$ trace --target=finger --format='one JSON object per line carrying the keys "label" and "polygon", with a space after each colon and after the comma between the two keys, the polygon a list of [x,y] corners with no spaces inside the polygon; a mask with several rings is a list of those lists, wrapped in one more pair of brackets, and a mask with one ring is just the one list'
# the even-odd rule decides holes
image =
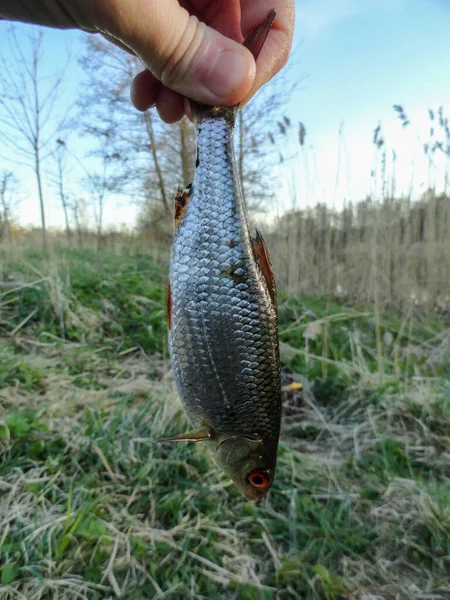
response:
{"label": "finger", "polygon": [[211,0],[194,0],[190,3],[196,12],[192,12],[188,7],[189,14],[195,14],[201,20],[211,27],[219,32],[223,35],[239,43],[243,43],[243,38],[241,28],[241,7],[240,0],[229,0],[225,2],[219,1],[211,2]]}
{"label": "finger", "polygon": [[131,56],[136,56],[136,55],[132,49],[131,49],[122,42],[111,35],[107,33],[103,32],[101,34],[103,38],[112,43],[116,46],[120,48],[129,54],[133,55]]}
{"label": "finger", "polygon": [[295,18],[295,7],[294,0],[242,0],[242,30],[245,37],[264,20],[270,9],[274,8],[276,12],[276,17],[258,58],[254,83],[250,91],[241,102],[241,106],[249,101],[252,96],[266,83],[284,67],[289,57],[292,44]]}
{"label": "finger", "polygon": [[184,97],[161,85],[159,89],[158,96],[156,102],[156,107],[159,115],[162,120],[167,123],[170,124],[177,122],[185,115],[184,104]]}
{"label": "finger", "polygon": [[132,102],[136,109],[143,111],[155,106],[161,84],[151,73],[147,68],[145,70],[136,75],[131,85],[130,96]]}
{"label": "finger", "polygon": [[240,44],[230,39],[204,24],[181,7],[176,0],[130,0],[126,11],[109,11],[107,19],[115,19],[106,23],[108,32],[120,40],[142,58],[156,78],[172,90],[195,100],[212,105],[229,105],[237,103],[248,94],[253,84],[255,73],[255,63],[249,51]]}

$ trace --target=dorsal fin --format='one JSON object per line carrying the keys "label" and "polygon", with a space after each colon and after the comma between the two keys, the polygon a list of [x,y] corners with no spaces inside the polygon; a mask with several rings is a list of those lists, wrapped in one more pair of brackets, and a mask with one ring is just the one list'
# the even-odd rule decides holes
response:
{"label": "dorsal fin", "polygon": [[266,281],[269,293],[273,303],[276,307],[276,284],[269,252],[267,245],[260,231],[256,228],[256,235],[252,242],[253,249],[255,257],[260,267]]}

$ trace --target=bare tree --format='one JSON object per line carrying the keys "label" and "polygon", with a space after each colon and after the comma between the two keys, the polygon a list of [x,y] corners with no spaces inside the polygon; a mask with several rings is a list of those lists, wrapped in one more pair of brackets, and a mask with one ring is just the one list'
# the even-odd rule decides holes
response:
{"label": "bare tree", "polygon": [[100,137],[99,146],[89,154],[90,158],[90,169],[84,168],[86,175],[84,182],[90,194],[99,241],[101,243],[103,234],[104,214],[106,201],[109,193],[122,193],[121,185],[122,179],[121,167],[122,159],[120,153],[109,150],[109,136]]}
{"label": "bare tree", "polygon": [[169,210],[169,205],[167,197],[166,187],[162,170],[161,168],[157,144],[153,125],[153,121],[151,112],[147,111],[143,114],[143,118],[148,139],[148,149],[150,150],[153,161],[155,173],[157,180],[162,203],[164,208],[168,212]]}
{"label": "bare tree", "polygon": [[86,229],[86,223],[87,219],[85,217],[86,209],[85,211],[86,203],[84,199],[77,196],[75,196],[70,204],[70,205],[77,234],[78,245],[79,249],[83,247],[83,229]]}
{"label": "bare tree", "polygon": [[130,103],[128,90],[132,77],[143,68],[138,59],[122,51],[101,39],[91,36],[86,41],[86,54],[81,60],[81,64],[87,76],[84,90],[80,101],[81,113],[88,116],[84,121],[84,132],[95,138],[108,133],[109,151],[118,153],[127,159],[122,161],[122,190],[127,190],[134,199],[143,205],[154,205],[159,203],[168,217],[172,210],[172,199],[179,184],[188,182],[184,177],[192,177],[195,149],[192,125],[186,120],[176,125],[168,125],[153,116],[151,111],[137,112]]}
{"label": "bare tree", "polygon": [[[84,131],[96,139],[107,133],[109,142],[109,153],[116,152],[128,159],[122,162],[122,191],[126,190],[141,206],[138,228],[141,232],[150,232],[155,239],[171,239],[171,226],[172,200],[179,185],[191,183],[193,179],[196,149],[194,128],[187,118],[175,125],[168,125],[153,116],[151,111],[140,113],[133,108],[129,100],[128,90],[132,77],[143,67],[137,59],[97,37],[89,36],[86,45],[86,53],[80,61],[87,77],[81,98],[82,115],[86,115]],[[275,191],[274,166],[287,156],[287,139],[291,131],[289,119],[282,116],[283,109],[290,97],[291,89],[284,78],[265,86],[252,101],[239,112],[236,135],[237,159],[244,195],[251,208],[266,208]]]}
{"label": "bare tree", "polygon": [[236,127],[236,138],[235,143],[238,169],[244,197],[250,209],[265,209],[274,196],[275,187],[274,174],[274,167],[288,159],[294,151],[290,138],[292,131],[291,123],[288,117],[283,115],[283,111],[297,84],[289,84],[285,75],[281,74],[261,89],[255,97],[238,112]]}
{"label": "bare tree", "polygon": [[63,69],[45,81],[41,74],[44,34],[42,29],[32,29],[28,37],[28,50],[24,49],[23,38],[19,41],[13,26],[7,33],[9,47],[8,58],[0,57],[0,119],[2,144],[14,154],[5,158],[17,164],[24,164],[34,170],[39,200],[42,230],[42,240],[44,251],[47,245],[44,195],[43,188],[43,162],[54,150],[52,143],[56,137],[55,133],[61,126],[55,122],[55,104],[58,98],[63,77]]}
{"label": "bare tree", "polygon": [[194,163],[192,150],[194,146],[194,134],[193,129],[189,124],[188,120],[185,118],[179,122],[180,143],[182,167],[183,183],[186,185],[192,182],[194,174]]}
{"label": "bare tree", "polygon": [[13,210],[18,201],[17,189],[18,182],[12,172],[8,171],[3,171],[0,175],[0,224],[1,228],[0,235],[0,239],[8,239],[9,243],[12,244],[12,233],[11,222]]}
{"label": "bare tree", "polygon": [[72,232],[70,226],[69,212],[71,207],[69,197],[66,191],[65,182],[67,171],[68,160],[67,145],[65,141],[59,138],[56,140],[55,163],[55,171],[52,177],[52,182],[57,189],[64,215],[66,234],[69,247],[72,247]]}

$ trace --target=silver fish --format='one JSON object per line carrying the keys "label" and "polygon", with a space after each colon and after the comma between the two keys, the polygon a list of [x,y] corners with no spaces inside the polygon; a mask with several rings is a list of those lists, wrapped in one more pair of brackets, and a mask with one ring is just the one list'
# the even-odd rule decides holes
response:
{"label": "silver fish", "polygon": [[[178,192],[175,203],[175,235],[171,253],[169,295],[169,348],[178,391],[188,416],[197,430],[169,439],[207,442],[217,463],[248,499],[259,500],[266,494],[274,478],[281,417],[280,369],[275,282],[267,247],[259,231],[252,239],[235,160],[233,141],[237,107],[213,107],[191,103],[197,134],[197,157],[195,177],[192,185]],[[272,10],[264,22],[247,38],[246,45],[257,57],[275,16]]]}

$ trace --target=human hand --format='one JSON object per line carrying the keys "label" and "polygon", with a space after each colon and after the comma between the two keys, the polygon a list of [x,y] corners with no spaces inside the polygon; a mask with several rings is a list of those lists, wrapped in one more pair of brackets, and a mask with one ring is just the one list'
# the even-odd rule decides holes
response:
{"label": "human hand", "polygon": [[[247,102],[259,88],[275,75],[287,62],[292,42],[294,22],[294,0],[61,0],[60,0],[0,0],[0,16],[10,19],[63,28],[77,28],[100,33],[117,45],[136,54],[148,67],[134,78],[131,90],[131,99],[137,109],[142,110],[155,106],[163,120],[169,123],[179,120],[185,113],[185,97],[212,105],[230,105]],[[276,18],[256,64],[251,54],[241,43],[250,31],[261,23],[271,8],[276,10]]]}

